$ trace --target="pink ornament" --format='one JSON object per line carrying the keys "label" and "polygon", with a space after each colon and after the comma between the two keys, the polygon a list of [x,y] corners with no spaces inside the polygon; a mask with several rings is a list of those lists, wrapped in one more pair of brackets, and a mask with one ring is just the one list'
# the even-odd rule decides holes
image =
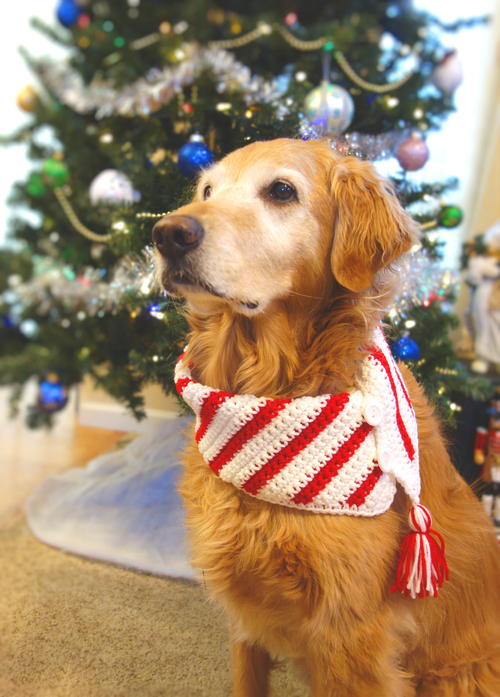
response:
{"label": "pink ornament", "polygon": [[431,75],[431,82],[442,92],[447,95],[451,95],[455,90],[463,81],[463,69],[457,51],[454,49],[449,51],[435,68]]}
{"label": "pink ornament", "polygon": [[427,161],[430,155],[429,150],[424,140],[418,133],[414,133],[406,140],[402,142],[396,151],[395,155],[402,168],[407,171],[414,171],[423,167]]}

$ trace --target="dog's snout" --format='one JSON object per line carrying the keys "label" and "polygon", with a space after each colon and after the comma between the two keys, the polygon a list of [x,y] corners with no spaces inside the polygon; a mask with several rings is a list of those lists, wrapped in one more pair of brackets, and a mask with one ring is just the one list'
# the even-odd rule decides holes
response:
{"label": "dog's snout", "polygon": [[169,215],[158,221],[153,228],[152,237],[153,243],[164,257],[179,258],[199,245],[204,235],[204,229],[201,223],[194,217],[182,215]]}

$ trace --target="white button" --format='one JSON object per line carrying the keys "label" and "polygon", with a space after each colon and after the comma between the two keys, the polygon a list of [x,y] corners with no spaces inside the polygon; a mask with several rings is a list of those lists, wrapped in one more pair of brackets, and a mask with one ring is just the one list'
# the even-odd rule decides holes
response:
{"label": "white button", "polygon": [[379,465],[383,472],[387,474],[394,474],[393,468],[392,464],[391,453],[388,451],[383,450],[380,454]]}
{"label": "white button", "polygon": [[380,424],[382,420],[383,416],[383,410],[382,405],[378,402],[377,402],[372,398],[366,401],[363,412],[364,413],[364,417],[367,423],[372,426],[376,426]]}

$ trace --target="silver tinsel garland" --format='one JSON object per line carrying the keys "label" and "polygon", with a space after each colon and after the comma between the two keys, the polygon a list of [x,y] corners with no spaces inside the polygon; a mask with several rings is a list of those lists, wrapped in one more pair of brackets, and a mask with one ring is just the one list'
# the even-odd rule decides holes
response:
{"label": "silver tinsel garland", "polygon": [[41,317],[48,316],[56,308],[62,308],[64,313],[73,313],[84,312],[86,316],[102,316],[106,313],[114,314],[127,305],[127,296],[139,294],[146,297],[160,290],[156,282],[154,266],[154,257],[152,248],[146,248],[142,254],[126,256],[117,264],[110,280],[103,280],[103,271],[92,267],[84,267],[76,276],[71,268],[62,264],[51,258],[40,258],[35,264],[34,275],[30,281],[23,283],[18,280],[10,281],[10,288],[0,297],[12,308],[11,313],[14,320],[28,307],[36,308],[36,316]]}
{"label": "silver tinsel garland", "polygon": [[[383,160],[394,156],[394,153],[402,142],[408,138],[411,132],[408,128],[379,134],[367,134],[355,132],[351,132],[330,137],[330,146],[341,155],[357,157],[371,161]],[[300,137],[306,140],[315,140],[329,135],[323,132],[320,127],[303,120],[300,125],[299,131]]]}
{"label": "silver tinsel garland", "polygon": [[[220,48],[200,46],[190,41],[177,50],[182,54],[180,62],[173,66],[152,69],[146,76],[123,88],[117,90],[110,81],[95,78],[86,86],[80,73],[67,62],[42,59],[37,64],[40,77],[49,90],[64,104],[80,114],[95,112],[96,120],[115,115],[131,117],[148,115],[170,101],[184,87],[192,84],[204,70],[208,70],[214,75],[219,93],[241,91],[248,104],[258,101],[263,103],[278,102],[288,88],[287,80],[279,79],[268,81],[259,76],[252,76],[251,70],[235,58],[234,54]],[[286,110],[285,105],[279,104],[281,111]]]}
{"label": "silver tinsel garland", "polygon": [[[284,74],[270,81],[252,74],[250,69],[236,59],[233,53],[217,47],[202,47],[194,43],[186,43],[181,47],[182,59],[176,66],[152,69],[145,77],[121,89],[114,88],[111,82],[97,78],[86,86],[80,74],[67,62],[42,59],[37,63],[40,77],[50,91],[64,104],[80,114],[95,112],[96,120],[117,115],[128,117],[147,116],[167,103],[186,86],[193,84],[204,70],[212,71],[218,93],[240,92],[248,105],[258,102],[275,104],[277,118],[282,118],[290,112],[292,100],[284,99],[289,87],[290,76]],[[374,161],[391,157],[398,146],[409,134],[408,129],[379,134],[365,134],[353,132],[331,138],[332,148],[344,155],[351,155]],[[299,137],[307,140],[321,138],[327,135],[318,127],[303,119],[299,129]]]}
{"label": "silver tinsel garland", "polygon": [[[161,292],[155,276],[154,255],[152,248],[146,248],[142,255],[128,256],[118,263],[109,282],[102,279],[102,271],[91,267],[84,268],[77,277],[71,269],[50,258],[41,258],[35,266],[35,276],[25,284],[18,279],[3,295],[2,299],[11,309],[10,314],[15,321],[27,307],[34,308],[37,317],[47,317],[56,308],[62,308],[64,313],[75,313],[78,319],[83,319],[82,313],[86,316],[102,316],[106,313],[114,314],[127,306],[131,295],[135,297],[134,308],[137,296],[150,297]],[[458,289],[459,275],[441,267],[429,258],[426,250],[419,249],[408,256],[402,265],[400,290],[387,314],[395,322],[404,320],[412,307],[422,305]],[[150,314],[159,318],[163,316],[153,304],[149,309]]]}
{"label": "silver tinsel garland", "polygon": [[398,293],[388,311],[389,318],[397,323],[405,319],[408,313],[413,307],[422,305],[427,306],[431,301],[439,299],[443,300],[446,296],[457,293],[460,285],[460,275],[456,272],[444,268],[437,262],[429,257],[427,250],[420,248],[410,254],[403,260],[399,272],[400,279]]}

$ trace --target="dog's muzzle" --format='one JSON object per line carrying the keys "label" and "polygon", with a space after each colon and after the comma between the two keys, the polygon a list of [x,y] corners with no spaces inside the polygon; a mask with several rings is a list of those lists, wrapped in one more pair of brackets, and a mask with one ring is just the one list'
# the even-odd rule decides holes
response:
{"label": "dog's muzzle", "polygon": [[204,229],[201,223],[194,217],[182,215],[170,215],[162,218],[153,226],[152,237],[153,243],[163,257],[173,260],[180,260],[185,254],[199,246],[204,235]]}

